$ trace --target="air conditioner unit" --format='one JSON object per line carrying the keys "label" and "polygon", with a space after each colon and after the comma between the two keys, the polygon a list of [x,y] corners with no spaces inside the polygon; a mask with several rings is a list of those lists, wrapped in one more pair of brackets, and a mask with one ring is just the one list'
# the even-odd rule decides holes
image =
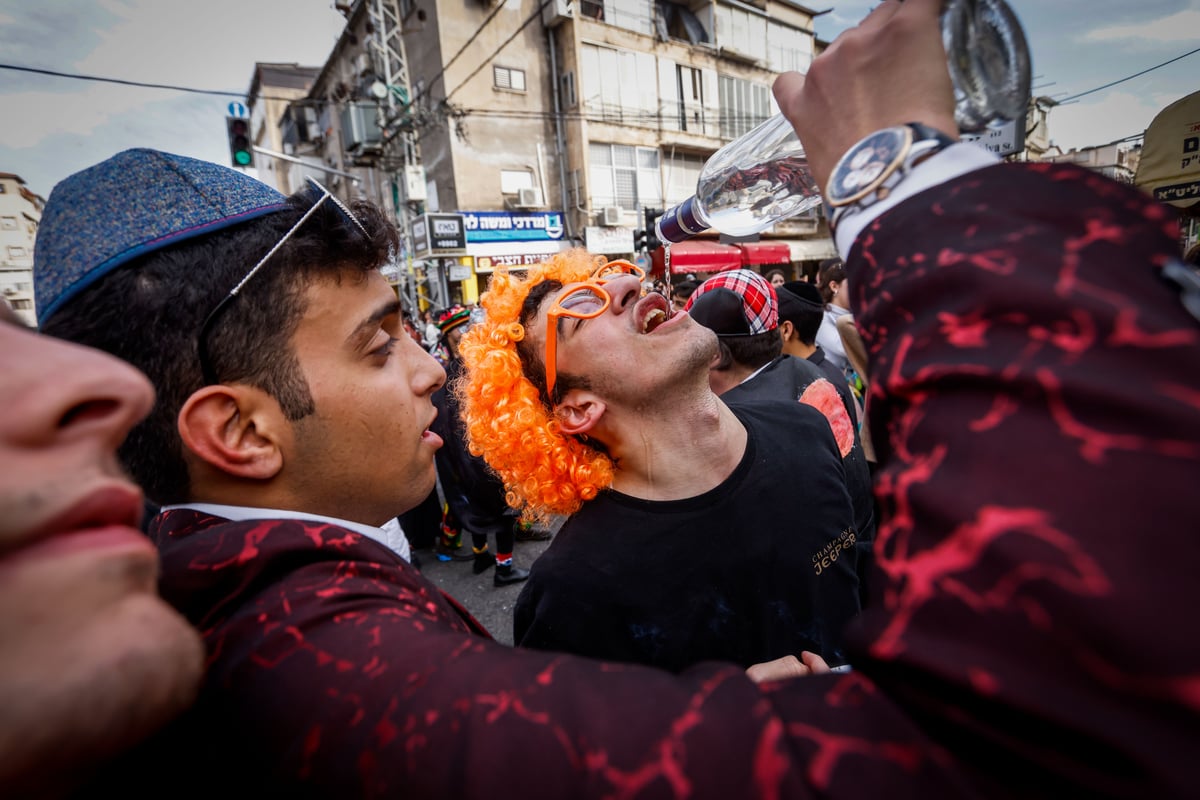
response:
{"label": "air conditioner unit", "polygon": [[543,23],[546,27],[551,28],[574,18],[574,4],[573,0],[548,0],[542,7],[542,13]]}
{"label": "air conditioner unit", "polygon": [[602,218],[604,226],[612,227],[621,225],[624,220],[624,210],[619,206],[608,206],[602,208]]}
{"label": "air conditioner unit", "polygon": [[343,142],[347,152],[358,155],[370,152],[378,152],[381,148],[382,136],[377,119],[377,107],[370,103],[350,103],[343,108],[341,121]]}
{"label": "air conditioner unit", "polygon": [[543,206],[543,200],[539,189],[530,187],[531,188],[519,188],[516,207],[521,208],[539,208]]}

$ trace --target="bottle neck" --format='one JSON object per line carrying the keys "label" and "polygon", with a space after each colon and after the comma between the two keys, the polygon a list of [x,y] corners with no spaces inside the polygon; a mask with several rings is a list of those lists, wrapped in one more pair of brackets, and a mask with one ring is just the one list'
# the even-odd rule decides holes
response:
{"label": "bottle neck", "polygon": [[656,229],[657,235],[660,240],[666,242],[681,242],[706,231],[710,227],[705,220],[702,212],[693,196],[682,203],[666,211],[657,222]]}

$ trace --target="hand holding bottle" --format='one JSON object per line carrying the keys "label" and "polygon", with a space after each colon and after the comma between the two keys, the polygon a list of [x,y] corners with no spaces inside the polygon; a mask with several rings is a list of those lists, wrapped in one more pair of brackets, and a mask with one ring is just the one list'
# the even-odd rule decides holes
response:
{"label": "hand holding bottle", "polygon": [[824,187],[836,162],[851,147],[869,133],[894,125],[918,121],[957,138],[954,91],[949,74],[939,19],[943,0],[885,0],[858,26],[843,32],[825,52],[812,61],[807,77],[793,72],[780,75],[772,90],[783,114],[792,124],[803,145],[817,186]]}
{"label": "hand holding bottle", "polygon": [[731,235],[751,235],[820,204],[831,173],[839,158],[865,136],[908,123],[920,123],[923,141],[956,141],[959,129],[975,131],[1025,117],[1030,91],[1030,62],[1022,28],[1004,0],[886,0],[857,27],[842,34],[825,53],[813,60],[807,78],[791,72],[776,80],[775,95],[784,113],[765,121],[715,153],[700,171],[695,196],[667,210],[657,222],[658,239],[677,243],[712,228]]}

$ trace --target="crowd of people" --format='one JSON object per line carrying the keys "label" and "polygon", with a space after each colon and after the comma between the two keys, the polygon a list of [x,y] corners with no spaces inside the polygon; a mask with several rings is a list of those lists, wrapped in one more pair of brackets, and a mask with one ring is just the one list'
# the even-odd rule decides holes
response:
{"label": "crowd of people", "polygon": [[[288,198],[234,170],[156,150],[127,151],[63,180],[47,200],[34,254],[40,333],[0,314],[0,793],[6,796],[263,794],[305,797],[1187,797],[1195,792],[1191,758],[1200,746],[1200,646],[1185,618],[1200,557],[1189,493],[1200,477],[1200,282],[1180,258],[1174,214],[1143,193],[1068,164],[1004,163],[977,147],[950,143],[835,225],[841,263],[812,291],[750,272],[692,286],[680,313],[673,297],[643,292],[640,269],[574,251],[493,279],[474,325],[449,308],[433,324],[450,357],[445,368],[407,330],[417,328],[379,271],[398,247],[396,228],[370,203],[343,204],[316,181]],[[936,0],[885,1],[798,74],[783,73],[773,87],[822,187],[855,143],[898,124],[956,133]],[[496,552],[473,540],[469,559],[500,582],[524,571],[505,558],[514,518],[569,517],[522,587],[515,615],[518,647],[505,647],[413,565],[398,517],[427,501],[452,447],[463,481],[488,494],[461,513],[488,511]],[[824,321],[860,334],[864,403],[846,393]],[[140,529],[143,492],[162,510]]]}

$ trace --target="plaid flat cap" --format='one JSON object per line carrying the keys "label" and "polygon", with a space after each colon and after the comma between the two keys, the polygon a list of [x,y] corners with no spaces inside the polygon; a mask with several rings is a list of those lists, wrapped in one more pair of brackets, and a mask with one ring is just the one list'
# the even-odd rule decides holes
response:
{"label": "plaid flat cap", "polygon": [[45,321],[70,299],[119,266],[161,248],[286,208],[284,196],[273,188],[238,171],[209,162],[149,149],[129,149],[63,180],[53,190],[44,209],[35,243],[34,280],[39,325]]}
{"label": "plaid flat cap", "polygon": [[696,321],[712,330],[719,336],[744,336],[755,335],[775,330],[778,325],[778,304],[774,288],[763,276],[751,270],[737,269],[720,273],[705,281],[690,297],[685,309]]}

